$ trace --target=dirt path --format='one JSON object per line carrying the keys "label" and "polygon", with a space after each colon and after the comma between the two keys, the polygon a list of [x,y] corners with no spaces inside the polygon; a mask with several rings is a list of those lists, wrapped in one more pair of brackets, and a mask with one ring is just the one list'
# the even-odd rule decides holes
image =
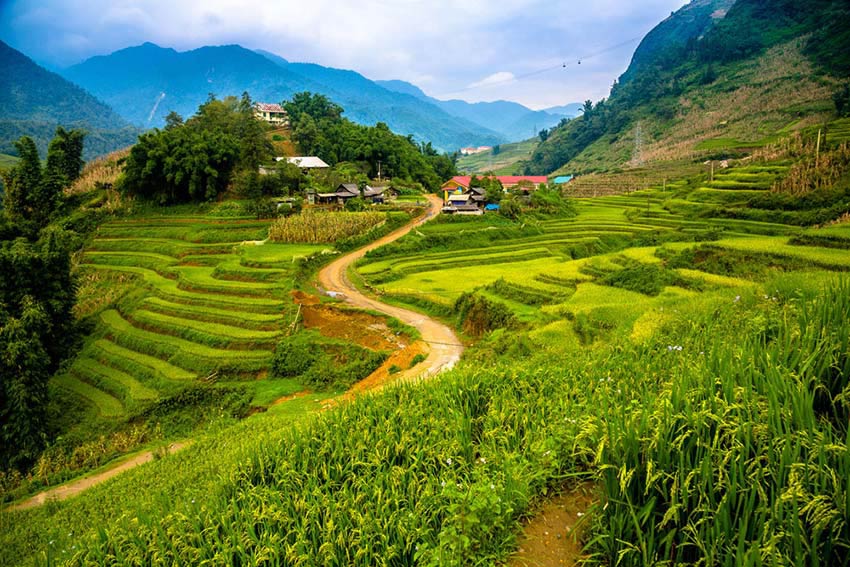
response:
{"label": "dirt path", "polygon": [[426,377],[450,368],[459,360],[463,347],[452,329],[445,325],[425,315],[406,309],[386,304],[366,296],[357,290],[347,276],[348,269],[369,251],[400,238],[418,226],[426,222],[438,214],[443,204],[438,196],[428,195],[430,206],[428,212],[421,218],[389,234],[366,246],[339,258],[321,270],[318,275],[319,282],[324,291],[340,294],[347,304],[357,308],[374,310],[396,318],[406,324],[414,327],[420,332],[422,341],[426,344],[427,357],[424,362],[411,369],[407,369],[393,376],[396,380]]}
{"label": "dirt path", "polygon": [[[32,508],[53,500],[64,500],[80,493],[95,485],[99,484],[125,471],[150,461],[154,459],[154,451],[146,451],[124,461],[112,468],[39,493],[20,503],[11,506],[6,510],[22,510]],[[185,441],[171,444],[167,448],[168,453],[174,453],[189,445],[192,441]]]}
{"label": "dirt path", "polygon": [[[341,257],[320,271],[319,282],[325,290],[343,294],[345,301],[354,307],[374,310],[391,316],[418,329],[423,339],[413,344],[418,348],[406,349],[405,353],[397,355],[401,364],[409,364],[412,357],[423,350],[427,357],[424,362],[393,375],[393,380],[416,378],[433,375],[454,365],[461,355],[463,348],[453,331],[448,327],[424,315],[405,309],[385,304],[367,297],[359,292],[346,276],[347,269],[368,251],[398,239],[440,212],[442,202],[437,196],[429,196],[430,208],[424,216],[363,248]],[[8,510],[22,510],[41,505],[50,500],[63,500],[76,495],[125,471],[153,460],[155,452],[147,450],[109,469],[42,492],[24,501],[9,507]],[[361,391],[382,385],[383,380],[371,377],[354,390]],[[176,452],[188,445],[190,441],[171,444],[167,451]],[[306,394],[300,393],[278,401],[284,401]],[[424,343],[424,348],[417,347]]]}
{"label": "dirt path", "polygon": [[581,533],[581,519],[594,501],[594,486],[589,483],[584,483],[547,500],[533,517],[529,519],[523,528],[523,533],[518,540],[518,550],[509,560],[506,567],[571,567],[579,564],[586,557],[582,554]]}

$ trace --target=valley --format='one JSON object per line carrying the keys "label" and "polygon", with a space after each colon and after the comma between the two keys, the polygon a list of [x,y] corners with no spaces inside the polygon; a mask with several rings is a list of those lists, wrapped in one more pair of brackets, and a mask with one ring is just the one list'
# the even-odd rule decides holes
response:
{"label": "valley", "polygon": [[[357,14],[336,6],[351,28],[345,38],[329,33],[332,18],[310,22],[310,41],[369,69],[393,68],[412,80],[371,81],[364,73],[283,58],[268,40],[283,27],[222,46],[182,43],[179,51],[148,42],[84,60],[56,75],[2,42],[0,52],[22,78],[0,78],[0,124],[16,130],[0,160],[0,565],[608,565],[844,565],[850,541],[850,83],[850,38],[841,24],[850,13],[839,0],[692,0],[653,24],[614,83],[602,71],[623,29],[574,55],[575,27],[594,35],[598,8],[567,16],[546,5],[524,14],[504,5],[511,22],[476,5],[459,27],[456,13],[392,30],[378,26],[435,9],[429,5],[387,6],[368,33],[356,28]],[[603,77],[607,98],[583,102],[553,76]],[[35,84],[66,95],[68,106],[40,105]],[[364,46],[380,28],[381,50]],[[116,129],[134,142],[117,149]],[[529,106],[498,98],[517,92]],[[100,127],[83,130],[96,113]]]}

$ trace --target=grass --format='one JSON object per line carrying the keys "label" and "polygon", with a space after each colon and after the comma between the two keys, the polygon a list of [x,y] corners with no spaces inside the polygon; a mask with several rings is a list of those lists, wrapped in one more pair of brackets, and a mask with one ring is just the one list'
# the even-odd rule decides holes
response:
{"label": "grass", "polygon": [[89,384],[71,375],[65,374],[57,376],[53,379],[54,383],[61,388],[71,393],[82,397],[94,406],[102,417],[107,418],[113,418],[123,416],[125,412],[123,405],[118,399],[100,389]]}
{"label": "grass", "polygon": [[[587,552],[592,562],[643,565],[669,560],[675,563],[756,564],[765,556],[794,565],[841,564],[850,536],[846,528],[847,411],[838,397],[846,383],[850,329],[850,291],[847,280],[834,280],[805,300],[776,301],[745,292],[738,302],[726,295],[708,297],[661,322],[649,341],[586,348],[567,355],[529,353],[485,367],[473,361],[424,384],[403,384],[302,420],[297,411],[321,405],[321,397],[309,395],[232,426],[210,432],[186,450],[129,472],[70,501],[3,517],[0,543],[10,565],[57,561],[72,563],[197,563],[227,556],[248,564],[266,559],[315,564],[429,563],[455,565],[504,562],[514,548],[518,522],[555,486],[584,479],[596,482],[599,504],[587,512]],[[552,322],[544,333],[562,337]]]}
{"label": "grass", "polygon": [[17,163],[20,158],[6,154],[0,154],[0,169],[8,169],[14,167]]}
{"label": "grass", "polygon": [[494,154],[492,150],[485,152],[459,157],[457,167],[460,172],[469,173],[480,173],[491,172],[497,175],[514,175],[523,173],[519,170],[519,162],[529,159],[539,143],[537,137],[524,141],[500,145],[500,150],[498,154]]}

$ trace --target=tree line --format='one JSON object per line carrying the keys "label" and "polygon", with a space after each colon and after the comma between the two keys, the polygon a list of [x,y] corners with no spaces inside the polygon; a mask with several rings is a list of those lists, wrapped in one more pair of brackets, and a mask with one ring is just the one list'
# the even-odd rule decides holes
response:
{"label": "tree line", "polygon": [[48,381],[74,349],[78,332],[72,311],[76,298],[76,283],[71,272],[70,235],[60,227],[51,224],[60,214],[64,204],[63,189],[79,177],[83,164],[83,131],[58,128],[49,146],[46,163],[42,165],[34,140],[25,136],[15,143],[21,160],[11,169],[3,173],[4,191],[2,217],[0,221],[0,469],[26,468],[36,459],[48,441]]}

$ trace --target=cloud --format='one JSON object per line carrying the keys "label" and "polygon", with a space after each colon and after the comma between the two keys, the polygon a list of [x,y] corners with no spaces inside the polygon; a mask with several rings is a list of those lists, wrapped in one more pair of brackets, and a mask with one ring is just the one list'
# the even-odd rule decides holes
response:
{"label": "cloud", "polygon": [[478,81],[472,83],[466,88],[473,89],[498,85],[512,82],[516,79],[513,73],[506,71],[499,71],[488,76]]}
{"label": "cloud", "polygon": [[[312,0],[307,4],[292,0],[23,0],[0,0],[0,38],[37,60],[59,67],[147,41],[180,50],[231,43],[271,51],[291,60],[357,70],[371,79],[407,79],[436,94],[447,93],[469,100],[508,98],[533,106],[558,104],[605,96],[612,82],[627,66],[637,42],[577,63],[577,59],[644,34],[686,0],[600,0],[577,7],[549,0],[407,0]],[[560,62],[571,63],[567,68],[557,67]]]}

